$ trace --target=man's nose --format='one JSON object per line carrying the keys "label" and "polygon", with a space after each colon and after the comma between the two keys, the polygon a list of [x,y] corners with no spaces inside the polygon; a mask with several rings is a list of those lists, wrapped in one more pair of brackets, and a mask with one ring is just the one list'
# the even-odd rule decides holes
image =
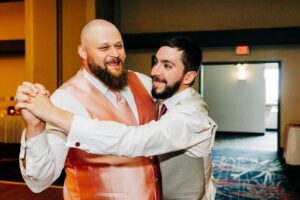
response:
{"label": "man's nose", "polygon": [[151,76],[156,76],[161,74],[161,68],[159,64],[157,64],[153,66],[151,72]]}
{"label": "man's nose", "polygon": [[115,57],[119,57],[119,53],[117,49],[114,47],[112,47],[110,53],[111,56]]}

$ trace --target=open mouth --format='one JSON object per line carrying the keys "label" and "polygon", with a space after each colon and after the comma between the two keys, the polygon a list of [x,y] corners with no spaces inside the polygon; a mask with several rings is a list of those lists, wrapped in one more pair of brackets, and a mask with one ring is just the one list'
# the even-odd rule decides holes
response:
{"label": "open mouth", "polygon": [[106,62],[107,65],[120,65],[121,62],[119,61],[114,61],[110,62]]}
{"label": "open mouth", "polygon": [[112,60],[105,63],[107,66],[115,68],[121,68],[122,67],[122,63],[120,59],[114,59],[116,60]]}

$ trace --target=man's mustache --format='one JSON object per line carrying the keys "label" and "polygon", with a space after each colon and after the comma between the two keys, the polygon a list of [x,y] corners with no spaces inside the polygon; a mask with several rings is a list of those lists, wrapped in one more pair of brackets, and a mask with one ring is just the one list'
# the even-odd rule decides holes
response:
{"label": "man's mustache", "polygon": [[113,62],[118,63],[123,63],[123,61],[119,58],[110,58],[112,59],[108,59],[105,63],[109,63]]}
{"label": "man's mustache", "polygon": [[162,79],[157,76],[152,76],[151,79],[152,77],[152,81],[160,82],[168,84],[166,83],[168,82],[164,79]]}

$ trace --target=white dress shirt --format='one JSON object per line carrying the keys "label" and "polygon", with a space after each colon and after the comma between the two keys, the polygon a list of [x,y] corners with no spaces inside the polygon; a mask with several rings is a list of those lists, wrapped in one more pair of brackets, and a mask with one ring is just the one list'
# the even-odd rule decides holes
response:
{"label": "white dress shirt", "polygon": [[[167,113],[163,115],[159,121],[152,121],[147,124],[138,126],[129,126],[111,121],[103,121],[88,119],[75,114],[73,120],[66,144],[69,147],[79,148],[88,152],[96,154],[107,154],[129,156],[152,156],[178,150],[186,149],[185,153],[190,156],[197,157],[206,157],[210,154],[214,141],[215,132],[217,127],[214,121],[208,116],[207,105],[196,91],[191,88],[187,88],[168,99],[164,102],[168,110]],[[77,142],[81,143],[79,147],[74,146]]]}
{"label": "white dress shirt", "polygon": [[[64,167],[64,163],[68,152],[68,147],[66,147],[66,143],[67,137],[66,133],[50,124],[46,124],[46,130],[37,136],[26,141],[25,140],[25,131],[24,131],[21,139],[20,162],[21,173],[29,188],[34,192],[39,192],[45,189],[49,186],[60,176],[61,172]],[[83,117],[88,118],[90,117],[84,106],[73,96],[68,91],[61,89],[57,89],[51,97],[51,100],[54,105]],[[84,76],[115,105],[116,103],[116,96],[101,82],[94,77],[90,75],[87,71],[83,69]],[[138,113],[132,92],[127,86],[120,92],[125,98],[132,110],[137,120],[139,120]],[[139,73],[136,73],[139,78],[147,89],[150,95],[151,85],[151,79],[148,77]],[[26,159],[26,169],[23,167],[21,159]]]}

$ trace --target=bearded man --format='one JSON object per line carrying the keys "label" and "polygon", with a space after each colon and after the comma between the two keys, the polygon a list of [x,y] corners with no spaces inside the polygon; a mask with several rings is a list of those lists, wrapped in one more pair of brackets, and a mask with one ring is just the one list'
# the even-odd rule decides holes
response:
{"label": "bearded man", "polygon": [[[184,37],[179,36],[166,40],[158,50],[154,58],[154,64],[151,72],[152,80],[152,96],[160,100],[161,104],[158,121],[154,121],[140,126],[129,126],[111,121],[93,120],[59,109],[52,105],[45,93],[45,88],[40,85],[29,83],[23,84],[17,91],[17,98],[20,99],[17,108],[27,109],[43,120],[52,123],[69,133],[66,146],[80,149],[90,153],[101,154],[123,155],[133,157],[158,155],[162,178],[162,195],[164,200],[211,200],[215,199],[216,188],[212,175],[212,167],[210,155],[213,147],[215,134],[217,127],[216,123],[208,116],[208,109],[200,94],[191,88],[193,84],[202,61],[202,51],[195,43]],[[76,145],[79,141],[82,145]],[[29,95],[27,91],[32,91]]]}
{"label": "bearded man", "polygon": [[[23,134],[21,144],[20,161],[21,173],[26,183],[33,192],[40,192],[52,184],[60,175],[63,168],[67,171],[64,186],[64,199],[108,199],[157,200],[161,198],[157,178],[158,170],[154,157],[139,157],[131,158],[119,156],[99,155],[88,153],[77,148],[66,148],[67,132],[53,125],[36,118],[29,110],[22,109],[22,115],[26,124],[26,129]],[[112,23],[98,19],[90,22],[84,26],[81,32],[81,43],[78,48],[78,54],[82,60],[83,66],[77,74],[55,91],[51,98],[52,103],[56,106],[81,116],[93,119],[114,121],[130,125],[141,125],[157,118],[157,107],[150,94],[151,86],[151,79],[141,74],[129,71],[125,68],[125,52],[121,35],[118,29]],[[75,146],[79,147],[81,145],[78,141]]]}

